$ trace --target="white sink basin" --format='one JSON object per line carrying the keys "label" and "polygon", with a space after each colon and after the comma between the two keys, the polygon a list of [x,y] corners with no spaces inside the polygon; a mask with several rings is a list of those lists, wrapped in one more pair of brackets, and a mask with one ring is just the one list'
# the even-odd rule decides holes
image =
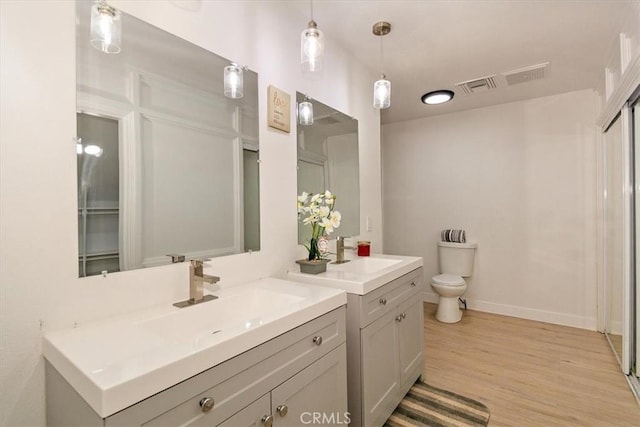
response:
{"label": "white sink basin", "polygon": [[214,293],[218,299],[181,309],[174,307],[170,303],[138,313],[86,324],[77,328],[46,333],[43,342],[43,355],[63,376],[100,416],[106,417],[173,385],[197,374],[334,309],[346,303],[346,294],[342,291],[272,278],[268,278],[251,283],[223,288]]}
{"label": "white sink basin", "polygon": [[361,257],[342,264],[335,265],[335,270],[347,272],[355,274],[364,274],[362,275],[372,274],[390,267],[402,262],[400,259],[395,259],[372,257]]}
{"label": "white sink basin", "polygon": [[326,286],[344,290],[349,293],[363,295],[423,265],[422,257],[397,256],[392,255],[374,254],[369,257],[358,257],[344,264],[328,264],[326,272],[318,274],[304,274],[292,268],[288,273],[288,278],[295,281]]}
{"label": "white sink basin", "polygon": [[276,311],[289,306],[295,306],[305,299],[299,296],[262,289],[256,289],[249,294],[243,293],[227,296],[220,300],[210,301],[214,304],[201,304],[189,307],[189,310],[179,309],[139,321],[136,325],[147,331],[151,332],[164,339],[175,341],[191,341],[206,338],[210,335],[219,333],[226,329],[240,326],[246,329],[261,323],[265,308]]}

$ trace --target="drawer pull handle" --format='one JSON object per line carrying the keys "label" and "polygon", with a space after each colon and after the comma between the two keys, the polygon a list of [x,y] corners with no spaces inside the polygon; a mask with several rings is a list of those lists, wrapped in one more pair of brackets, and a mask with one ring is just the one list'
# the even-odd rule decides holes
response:
{"label": "drawer pull handle", "polygon": [[395,320],[398,322],[401,322],[403,319],[402,315],[397,315],[399,316],[396,316]]}
{"label": "drawer pull handle", "polygon": [[404,313],[401,313],[402,320],[403,319],[407,318],[406,317],[406,313],[402,312]]}
{"label": "drawer pull handle", "polygon": [[382,305],[386,305],[387,301],[387,299],[383,297],[384,298],[380,298],[379,303]]}
{"label": "drawer pull handle", "polygon": [[410,285],[411,287],[415,287],[416,285],[416,284],[413,280]]}
{"label": "drawer pull handle", "polygon": [[288,412],[288,407],[285,405],[279,405],[276,409],[277,413],[282,417],[286,416]]}
{"label": "drawer pull handle", "polygon": [[264,415],[261,420],[262,425],[266,427],[272,427],[273,421],[273,416],[271,415]]}
{"label": "drawer pull handle", "polygon": [[202,410],[202,412],[209,412],[214,406],[214,399],[211,397],[205,397],[200,400],[199,404]]}
{"label": "drawer pull handle", "polygon": [[321,336],[314,336],[312,342],[313,340],[313,343],[319,346],[321,345],[323,340]]}

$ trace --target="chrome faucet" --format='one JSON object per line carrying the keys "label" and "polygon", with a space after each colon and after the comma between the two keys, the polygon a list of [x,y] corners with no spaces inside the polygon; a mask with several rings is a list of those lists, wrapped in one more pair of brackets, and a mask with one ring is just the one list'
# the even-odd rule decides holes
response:
{"label": "chrome faucet", "polygon": [[345,263],[351,261],[349,260],[345,260],[344,257],[344,249],[355,249],[355,247],[351,246],[346,246],[344,245],[344,241],[345,237],[341,236],[338,236],[336,242],[336,261],[333,262],[336,264],[340,264]]}
{"label": "chrome faucet", "polygon": [[211,295],[203,295],[204,282],[212,284],[216,283],[221,279],[216,276],[207,275],[203,273],[203,263],[211,259],[201,259],[197,258],[195,259],[191,259],[189,282],[189,298],[188,300],[175,303],[173,305],[181,308],[186,307],[210,300],[217,299],[217,296]]}

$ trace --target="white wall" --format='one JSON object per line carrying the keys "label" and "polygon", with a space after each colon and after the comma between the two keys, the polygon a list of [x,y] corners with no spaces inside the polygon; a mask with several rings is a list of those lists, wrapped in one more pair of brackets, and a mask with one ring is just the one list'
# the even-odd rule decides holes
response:
{"label": "white wall", "polygon": [[[443,228],[463,228],[467,230],[467,240],[478,242],[473,278],[468,279],[469,287],[466,296],[470,308],[591,329],[596,329],[596,130],[595,125],[597,98],[595,92],[587,90],[383,126],[383,202],[385,250],[389,253],[423,256],[426,280],[438,272],[436,243]],[[424,297],[435,302],[438,296],[430,289]]]}
{"label": "white wall", "polygon": [[[73,1],[0,1],[0,109],[0,342],[1,374],[0,426],[45,426],[44,393],[44,364],[41,354],[42,331],[62,328],[160,303],[168,303],[186,298],[188,291],[187,264],[181,264],[117,273],[103,277],[77,278],[76,154],[72,138],[75,134],[75,38]],[[381,201],[379,113],[371,107],[371,82],[376,78],[352,59],[327,35],[325,74],[319,81],[305,80],[299,70],[299,33],[306,25],[309,16],[296,15],[296,9],[286,2],[223,1],[200,3],[201,11],[182,10],[170,2],[110,1],[112,5],[259,72],[260,101],[261,167],[260,172],[262,251],[214,259],[207,272],[222,277],[222,287],[271,275],[281,276],[305,250],[297,245],[296,206],[296,133],[285,134],[266,127],[266,90],[271,83],[295,97],[296,89],[360,120],[361,225],[370,215],[374,232],[361,234],[381,250]],[[316,8],[316,20],[322,24],[322,8]]]}

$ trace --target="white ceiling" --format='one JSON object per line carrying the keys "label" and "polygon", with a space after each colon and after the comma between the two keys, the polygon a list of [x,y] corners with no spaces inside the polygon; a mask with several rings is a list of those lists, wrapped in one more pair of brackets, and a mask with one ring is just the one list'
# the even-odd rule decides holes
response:
{"label": "white ceiling", "polygon": [[[382,19],[391,23],[393,31],[384,38],[384,72],[392,84],[392,105],[381,113],[383,123],[395,122],[587,88],[602,89],[604,80],[604,68],[611,57],[612,50],[617,48],[616,41],[622,29],[637,31],[640,0],[592,0],[314,0],[314,18],[327,37],[327,50],[333,42],[342,45],[376,75],[380,70],[380,39],[372,34],[371,26]],[[438,89],[454,89],[455,83],[500,73],[550,61],[549,73],[544,79],[499,88],[493,91],[465,96],[457,90],[453,101],[439,106],[428,106],[420,103],[420,96],[426,92]],[[295,1],[302,15],[309,16],[309,1]]]}

